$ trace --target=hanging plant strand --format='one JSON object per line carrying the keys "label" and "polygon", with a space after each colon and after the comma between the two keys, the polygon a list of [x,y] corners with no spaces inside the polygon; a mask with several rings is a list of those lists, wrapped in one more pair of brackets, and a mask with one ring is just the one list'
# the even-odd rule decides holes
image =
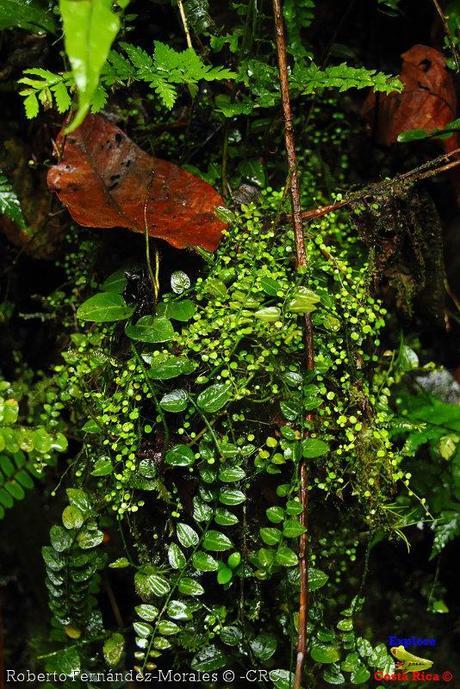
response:
{"label": "hanging plant strand", "polygon": [[[284,131],[285,145],[288,161],[290,190],[292,210],[292,221],[295,238],[296,261],[298,269],[307,267],[307,262],[301,210],[300,191],[292,113],[290,97],[285,34],[281,0],[273,0],[273,7],[275,27],[280,89],[284,121]],[[307,636],[309,601],[308,524],[308,469],[305,459],[300,459],[300,487],[299,496],[302,509],[300,521],[305,530],[299,540],[299,558],[300,580],[298,635],[294,689],[300,689],[307,644]],[[305,321],[304,328],[305,334],[306,366],[308,370],[314,370],[314,353],[312,323],[310,314],[305,314]],[[311,415],[307,415],[307,421],[311,420]]]}

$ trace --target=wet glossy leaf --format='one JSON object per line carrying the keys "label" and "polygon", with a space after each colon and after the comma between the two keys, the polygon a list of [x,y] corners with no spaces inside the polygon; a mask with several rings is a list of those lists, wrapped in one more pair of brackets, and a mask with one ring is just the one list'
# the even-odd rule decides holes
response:
{"label": "wet glossy leaf", "polygon": [[111,45],[117,34],[120,27],[120,18],[118,13],[114,12],[112,0],[60,0],[59,5],[64,27],[65,48],[71,64],[79,96],[79,107],[68,130],[73,131],[83,121],[89,110],[93,96],[98,86],[100,74],[108,56]]}
{"label": "wet glossy leaf", "polygon": [[184,548],[188,548],[197,545],[199,541],[199,537],[195,530],[187,524],[183,523],[178,523],[176,526],[176,534],[179,541]]}
{"label": "wet glossy leaf", "polygon": [[228,488],[220,491],[218,496],[219,502],[225,505],[230,506],[235,506],[240,504],[244,502],[246,498],[245,494],[241,491],[236,489],[232,489]]}
{"label": "wet glossy leaf", "polygon": [[338,662],[340,659],[340,653],[337,647],[323,643],[315,641],[312,646],[311,651],[311,657],[317,662],[326,664]]}
{"label": "wet glossy leaf", "polygon": [[193,554],[192,563],[195,568],[200,571],[206,572],[215,571],[218,569],[218,562],[209,554],[202,551],[198,551]]}
{"label": "wet glossy leaf", "polygon": [[186,390],[182,389],[178,389],[164,394],[160,401],[160,406],[166,411],[173,413],[179,413],[183,411],[187,408],[188,400],[188,394]]}
{"label": "wet glossy leaf", "polygon": [[316,568],[310,568],[309,577],[309,588],[310,592],[315,591],[324,586],[327,582],[329,578],[327,574]]}
{"label": "wet glossy leaf", "polygon": [[203,547],[207,550],[212,551],[218,552],[225,551],[231,548],[232,544],[229,538],[222,533],[218,531],[213,530],[209,530],[205,535],[202,542]]}
{"label": "wet glossy leaf", "polygon": [[191,362],[186,358],[172,355],[164,353],[154,357],[152,357],[150,370],[148,371],[148,375],[155,380],[168,380],[183,375],[191,373],[195,369],[195,364]]}
{"label": "wet glossy leaf", "polygon": [[195,313],[196,308],[194,302],[188,299],[177,302],[171,302],[160,305],[163,308],[159,309],[159,313],[167,318],[181,322],[187,322],[192,318]]}
{"label": "wet glossy leaf", "polygon": [[197,403],[200,409],[207,413],[215,413],[224,407],[232,397],[231,392],[231,386],[228,384],[223,384],[219,383],[209,387],[199,394],[197,398]]}
{"label": "wet glossy leaf", "polygon": [[62,516],[62,520],[64,525],[66,529],[79,529],[83,525],[84,521],[84,516],[77,506],[72,505],[68,505],[64,510]]}
{"label": "wet glossy leaf", "polygon": [[134,313],[134,306],[128,306],[121,295],[113,292],[102,292],[94,295],[81,304],[77,311],[77,317],[81,320],[99,323],[114,322],[127,319]]}
{"label": "wet glossy leaf", "polygon": [[191,448],[186,445],[181,444],[175,446],[170,450],[166,453],[165,462],[172,466],[191,466],[195,461],[195,455]]}
{"label": "wet glossy leaf", "polygon": [[210,644],[203,649],[192,659],[191,666],[194,671],[211,672],[219,669],[225,667],[227,659],[223,651],[213,644]]}
{"label": "wet glossy leaf", "polygon": [[200,583],[194,579],[188,577],[184,577],[179,580],[178,588],[179,592],[185,595],[196,596],[203,595],[204,589]]}
{"label": "wet glossy leaf", "polygon": [[123,635],[115,631],[104,643],[103,650],[104,657],[109,667],[116,667],[120,661],[123,654],[125,642]]}
{"label": "wet glossy leaf", "polygon": [[258,659],[264,662],[268,661],[272,657],[276,650],[277,646],[277,641],[275,636],[271,634],[264,632],[256,636],[250,643],[251,650]]}
{"label": "wet glossy leaf", "polygon": [[304,458],[315,458],[323,456],[329,452],[329,445],[325,442],[319,439],[308,438],[302,441],[302,454]]}
{"label": "wet glossy leaf", "polygon": [[128,324],[125,329],[125,334],[133,340],[149,343],[160,343],[170,341],[174,336],[174,330],[172,324],[166,317],[143,316],[138,320],[136,324]]}
{"label": "wet glossy leaf", "polygon": [[183,553],[177,544],[171,543],[168,549],[168,559],[170,566],[174,569],[182,569],[186,563],[186,559]]}

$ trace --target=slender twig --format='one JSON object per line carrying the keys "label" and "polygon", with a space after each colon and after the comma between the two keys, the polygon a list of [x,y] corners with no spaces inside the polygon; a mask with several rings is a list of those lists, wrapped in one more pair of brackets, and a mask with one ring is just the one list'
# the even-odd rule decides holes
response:
{"label": "slender twig", "polygon": [[422,165],[393,178],[382,182],[373,184],[357,192],[353,192],[346,198],[338,202],[313,209],[301,212],[301,216],[302,222],[310,221],[323,216],[340,209],[359,202],[365,199],[382,194],[389,189],[400,182],[409,181],[413,178],[415,183],[448,171],[456,167],[460,166],[460,158],[452,161],[448,162],[451,157],[460,155],[460,147],[456,149]]}
{"label": "slender twig", "polygon": [[183,0],[177,0],[180,15],[183,26],[187,44],[188,49],[193,47],[187,19],[183,3]]}
{"label": "slender twig", "polygon": [[157,304],[159,292],[159,253],[157,247],[154,247],[155,255],[155,273],[152,269],[150,250],[150,240],[147,213],[151,188],[153,183],[154,171],[152,171],[151,178],[147,187],[143,210],[144,220],[144,229],[145,249],[147,268],[153,292],[155,305]]}
{"label": "slender twig", "polygon": [[448,41],[450,45],[456,66],[457,72],[460,72],[460,60],[455,41],[455,38],[452,33],[449,26],[446,15],[444,13],[438,1],[439,0],[432,0],[435,9],[438,14],[442,24]]}
{"label": "slender twig", "polygon": [[[290,190],[292,210],[292,222],[294,230],[297,268],[306,268],[307,262],[301,209],[300,190],[292,112],[290,98],[285,34],[281,0],[273,0],[273,9],[275,25],[281,99],[283,108],[285,145],[287,155],[290,181]],[[306,461],[302,459],[300,465],[300,473],[299,477],[300,487],[299,494],[302,510],[300,521],[305,530],[299,541],[299,563],[300,579],[298,635],[294,689],[300,689],[307,645],[307,635],[309,598],[308,527],[308,469]],[[305,334],[306,366],[309,371],[314,368],[314,356],[312,323],[310,315],[306,313],[305,320]]]}

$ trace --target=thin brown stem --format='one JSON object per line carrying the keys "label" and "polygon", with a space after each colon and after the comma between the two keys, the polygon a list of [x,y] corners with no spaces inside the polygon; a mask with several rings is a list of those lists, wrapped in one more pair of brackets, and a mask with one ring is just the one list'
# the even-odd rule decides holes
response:
{"label": "thin brown stem", "polygon": [[191,48],[193,47],[187,19],[184,6],[182,0],[177,0],[180,15],[186,39],[187,47]]}
{"label": "thin brown stem", "polygon": [[[307,266],[307,258],[303,228],[300,195],[300,190],[292,112],[290,97],[285,34],[281,0],[273,0],[273,9],[275,25],[280,88],[284,122],[284,136],[289,170],[292,213],[292,222],[294,231],[297,267],[301,268]],[[299,563],[300,581],[298,635],[294,689],[300,689],[301,685],[307,645],[309,598],[308,527],[308,468],[305,460],[301,460],[299,480],[300,485],[299,494],[302,509],[301,522],[305,529],[299,540]],[[314,368],[314,355],[312,322],[309,313],[305,317],[305,334],[306,366],[309,371]]]}
{"label": "thin brown stem", "polygon": [[447,18],[442,9],[438,0],[432,0],[435,9],[438,14],[442,24],[448,41],[450,45],[456,66],[457,72],[460,72],[460,61],[458,52],[456,46],[455,42],[455,38],[451,31],[448,23]]}
{"label": "thin brown stem", "polygon": [[352,193],[349,197],[345,199],[332,204],[301,212],[301,219],[303,223],[323,216],[355,203],[362,201],[367,198],[380,194],[399,182],[407,181],[414,177],[414,182],[418,182],[448,171],[456,167],[460,166],[460,158],[447,163],[450,158],[460,155],[460,147],[451,152],[443,155],[429,162],[389,180],[374,184],[360,191]]}

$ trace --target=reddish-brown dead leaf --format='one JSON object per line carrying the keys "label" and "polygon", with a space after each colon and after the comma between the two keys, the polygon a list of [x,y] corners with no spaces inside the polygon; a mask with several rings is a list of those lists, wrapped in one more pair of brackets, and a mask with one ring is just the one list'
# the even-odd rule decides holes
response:
{"label": "reddish-brown dead leaf", "polygon": [[[455,118],[457,101],[453,81],[447,69],[444,56],[434,48],[422,45],[415,45],[402,55],[403,61],[400,77],[405,89],[400,93],[392,93],[387,95],[370,93],[363,106],[363,113],[375,132],[376,141],[384,145],[389,145],[397,141],[397,137],[401,132],[414,129],[432,130],[444,127]],[[444,141],[444,146],[447,151],[453,150],[457,145],[457,136],[455,135]]]}
{"label": "reddish-brown dead leaf", "polygon": [[123,131],[103,117],[90,115],[78,129],[70,135],[66,135],[61,131],[56,142],[61,160],[48,171],[48,185],[59,197],[77,223],[86,227],[103,228],[124,227],[136,232],[145,232],[146,223],[149,235],[163,239],[178,248],[198,246],[211,251],[216,250],[226,225],[215,214],[216,207],[223,205],[223,199],[209,184],[171,163],[150,156],[129,139]]}

